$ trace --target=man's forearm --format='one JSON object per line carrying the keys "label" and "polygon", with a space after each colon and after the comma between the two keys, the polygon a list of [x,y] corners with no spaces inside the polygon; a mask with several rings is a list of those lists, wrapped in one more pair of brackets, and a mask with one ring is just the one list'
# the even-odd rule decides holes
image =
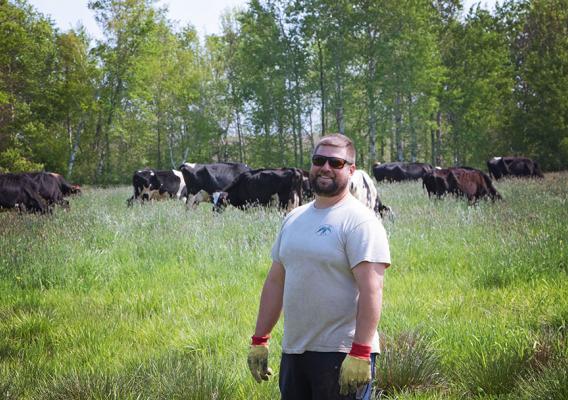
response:
{"label": "man's forearm", "polygon": [[354,268],[354,273],[357,285],[359,289],[359,297],[357,309],[356,328],[354,342],[361,344],[370,345],[376,332],[377,327],[380,319],[382,303],[383,279],[386,266],[382,264],[364,262]]}
{"label": "man's forearm", "polygon": [[365,293],[361,291],[359,298],[356,322],[356,329],[354,339],[356,343],[369,345],[372,341],[376,332],[378,324],[380,319],[382,299],[382,290],[378,290],[373,293],[369,292]]}

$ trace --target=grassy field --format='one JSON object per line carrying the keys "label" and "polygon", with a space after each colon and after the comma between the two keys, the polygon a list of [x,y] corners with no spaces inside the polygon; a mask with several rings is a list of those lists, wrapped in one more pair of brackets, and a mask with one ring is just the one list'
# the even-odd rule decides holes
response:
{"label": "grassy field", "polygon": [[[278,399],[277,379],[258,385],[249,375],[246,365],[247,348],[254,326],[261,287],[270,262],[269,251],[282,217],[277,211],[258,209],[245,212],[229,208],[223,215],[214,215],[206,204],[188,213],[182,203],[171,201],[127,208],[125,203],[131,188],[87,189],[82,197],[72,199],[70,211],[57,210],[50,216],[25,215],[9,212],[0,213],[0,399]],[[395,399],[568,399],[568,173],[554,173],[539,181],[509,180],[495,184],[506,201],[468,206],[464,199],[429,200],[419,183],[389,184],[378,186],[384,202],[395,210],[396,217],[383,221],[389,234],[393,264],[386,274],[383,312],[380,327],[384,348],[375,382],[376,392]],[[282,323],[278,324],[272,341],[270,366],[278,371]]]}

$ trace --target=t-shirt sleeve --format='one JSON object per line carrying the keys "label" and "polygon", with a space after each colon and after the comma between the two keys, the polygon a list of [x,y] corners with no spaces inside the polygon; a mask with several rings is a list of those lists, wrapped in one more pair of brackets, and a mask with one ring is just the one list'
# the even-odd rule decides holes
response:
{"label": "t-shirt sleeve", "polygon": [[385,229],[380,220],[376,218],[370,218],[359,224],[347,234],[346,243],[346,252],[350,267],[353,268],[363,261],[378,263],[385,263],[388,267],[391,261],[388,241]]}
{"label": "t-shirt sleeve", "polygon": [[271,253],[271,255],[272,261],[281,263],[280,256],[280,245],[282,234],[282,228],[281,228],[272,246]]}

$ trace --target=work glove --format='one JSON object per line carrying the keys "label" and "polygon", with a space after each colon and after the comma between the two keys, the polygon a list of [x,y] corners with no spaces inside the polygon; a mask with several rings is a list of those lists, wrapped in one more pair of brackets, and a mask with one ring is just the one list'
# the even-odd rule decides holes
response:
{"label": "work glove", "polygon": [[372,378],[371,373],[371,367],[370,354],[371,346],[367,346],[353,343],[351,351],[344,360],[341,367],[339,379],[340,391],[340,395],[344,396],[357,391],[358,388],[370,383]]}
{"label": "work glove", "polygon": [[255,380],[259,383],[263,380],[267,381],[272,374],[272,370],[268,366],[268,336],[260,337],[253,336],[247,359],[248,366]]}

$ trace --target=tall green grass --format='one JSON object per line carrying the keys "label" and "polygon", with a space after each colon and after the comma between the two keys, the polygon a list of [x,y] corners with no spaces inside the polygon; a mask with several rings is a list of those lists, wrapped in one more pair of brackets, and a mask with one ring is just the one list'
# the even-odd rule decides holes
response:
{"label": "tall green grass", "polygon": [[[181,203],[173,201],[125,207],[130,188],[88,189],[82,197],[72,198],[70,211],[58,210],[47,216],[0,212],[0,399],[277,399],[277,379],[259,385],[248,375],[246,354],[255,321],[261,287],[270,263],[270,248],[283,216],[275,210],[255,209],[245,212],[229,208],[221,215],[213,214],[208,204],[188,212]],[[440,200],[429,199],[419,183],[381,184],[379,188],[383,202],[393,208],[396,218],[384,220],[390,241],[393,264],[386,274],[383,313],[380,326],[383,340],[383,355],[379,358],[375,386],[385,397],[407,399],[478,398],[566,398],[568,293],[567,272],[568,173],[548,174],[545,180],[505,180],[496,184],[506,201],[468,206],[465,201],[451,197]],[[278,323],[271,344],[271,367],[278,371],[281,329]]]}

